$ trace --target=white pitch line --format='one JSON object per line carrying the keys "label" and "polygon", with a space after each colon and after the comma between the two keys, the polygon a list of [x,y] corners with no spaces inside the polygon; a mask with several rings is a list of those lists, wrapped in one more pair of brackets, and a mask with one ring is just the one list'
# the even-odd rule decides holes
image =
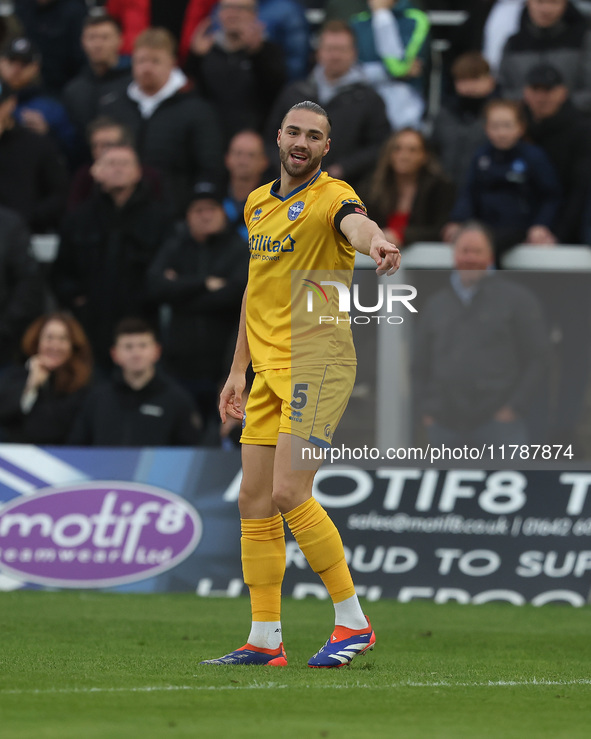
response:
{"label": "white pitch line", "polygon": [[265,690],[296,689],[311,689],[344,690],[351,689],[382,690],[408,688],[460,688],[521,687],[544,687],[591,686],[591,679],[584,678],[569,680],[534,679],[530,680],[504,680],[498,681],[464,682],[435,681],[431,682],[400,682],[377,686],[360,683],[333,685],[313,685],[297,686],[272,682],[264,683],[255,683],[248,685],[209,686],[191,685],[178,685],[123,687],[112,688],[104,687],[48,689],[0,690],[0,695],[86,694],[107,693],[131,693],[154,692],[199,691]]}

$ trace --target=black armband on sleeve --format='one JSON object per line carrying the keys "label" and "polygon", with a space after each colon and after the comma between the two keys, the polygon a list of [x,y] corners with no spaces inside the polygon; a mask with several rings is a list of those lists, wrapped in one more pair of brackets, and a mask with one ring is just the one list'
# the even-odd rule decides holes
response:
{"label": "black armband on sleeve", "polygon": [[364,204],[360,201],[354,201],[350,202],[345,202],[335,216],[334,221],[334,226],[343,237],[346,238],[341,230],[341,223],[344,217],[350,214],[356,213],[367,217],[367,213]]}

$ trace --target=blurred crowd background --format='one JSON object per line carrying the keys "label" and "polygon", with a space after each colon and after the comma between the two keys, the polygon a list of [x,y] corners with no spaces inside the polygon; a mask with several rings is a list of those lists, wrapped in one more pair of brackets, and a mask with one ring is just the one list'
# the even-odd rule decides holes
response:
{"label": "blurred crowd background", "polygon": [[[0,440],[46,444],[152,445],[237,445],[239,424],[219,425],[216,398],[229,366],[248,269],[248,246],[242,208],[250,191],[279,175],[276,137],[283,115],[293,103],[308,99],[322,104],[332,119],[332,147],[323,164],[328,174],[351,183],[366,203],[369,215],[406,249],[421,243],[453,245],[455,276],[426,308],[414,356],[417,431],[434,439],[497,438],[489,423],[501,424],[501,438],[531,439],[531,427],[545,430],[540,440],[573,441],[586,396],[589,373],[589,291],[577,281],[555,292],[549,310],[543,301],[545,285],[516,286],[504,277],[493,283],[464,278],[468,269],[483,274],[502,271],[504,257],[517,245],[551,248],[591,245],[591,2],[561,0],[119,0],[0,0]],[[556,401],[553,420],[532,420],[533,408],[551,380]]]}

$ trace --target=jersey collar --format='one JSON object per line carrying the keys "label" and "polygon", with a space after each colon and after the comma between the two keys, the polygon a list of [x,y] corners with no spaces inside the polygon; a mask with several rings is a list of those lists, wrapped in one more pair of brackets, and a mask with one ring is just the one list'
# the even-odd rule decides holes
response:
{"label": "jersey collar", "polygon": [[284,202],[293,196],[314,183],[322,173],[321,168],[308,182],[304,183],[293,190],[285,197],[280,196],[277,191],[280,185],[280,179],[275,180],[271,186],[270,194],[280,200]]}

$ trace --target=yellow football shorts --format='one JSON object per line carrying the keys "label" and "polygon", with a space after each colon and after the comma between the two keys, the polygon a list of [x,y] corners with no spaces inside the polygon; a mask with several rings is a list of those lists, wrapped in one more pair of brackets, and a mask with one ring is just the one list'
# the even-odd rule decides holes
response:
{"label": "yellow football shorts", "polygon": [[355,381],[356,367],[352,365],[324,365],[318,366],[266,370],[256,373],[245,409],[241,442],[247,444],[276,445],[279,432],[295,435],[322,447],[330,447],[335,430],[347,405]]}

